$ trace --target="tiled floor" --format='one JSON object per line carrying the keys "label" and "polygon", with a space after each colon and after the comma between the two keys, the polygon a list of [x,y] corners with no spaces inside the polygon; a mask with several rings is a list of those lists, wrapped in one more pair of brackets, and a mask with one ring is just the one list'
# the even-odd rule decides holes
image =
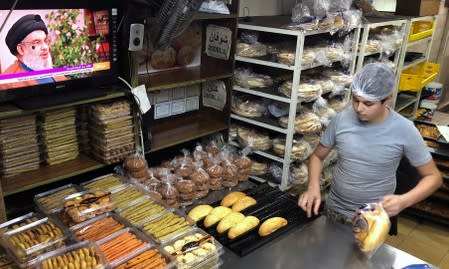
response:
{"label": "tiled floor", "polygon": [[389,236],[386,241],[389,244],[423,260],[442,269],[449,269],[449,227],[442,225],[432,223],[427,221],[421,222],[414,218],[407,216],[400,216],[398,226],[398,236]]}

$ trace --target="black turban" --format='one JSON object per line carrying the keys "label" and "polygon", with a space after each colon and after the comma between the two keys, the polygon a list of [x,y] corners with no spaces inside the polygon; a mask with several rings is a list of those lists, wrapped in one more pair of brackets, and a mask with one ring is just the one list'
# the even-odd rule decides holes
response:
{"label": "black turban", "polygon": [[13,55],[17,55],[17,46],[26,36],[32,32],[37,30],[41,30],[48,34],[48,31],[46,26],[40,15],[34,14],[30,14],[24,16],[14,23],[7,33],[5,40],[7,45],[9,49]]}

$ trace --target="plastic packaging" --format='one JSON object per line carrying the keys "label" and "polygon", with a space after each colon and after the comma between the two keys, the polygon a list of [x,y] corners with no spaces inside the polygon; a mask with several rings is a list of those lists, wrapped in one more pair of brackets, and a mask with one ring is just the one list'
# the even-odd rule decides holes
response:
{"label": "plastic packaging", "polygon": [[73,234],[78,240],[83,241],[88,240],[93,241],[97,241],[110,235],[128,226],[128,223],[124,219],[117,215],[111,212],[108,212],[91,219],[71,227],[70,228]]}
{"label": "plastic packaging", "polygon": [[196,184],[194,181],[189,178],[178,177],[177,182],[176,180],[175,186],[178,192],[178,196],[179,202],[181,206],[191,205],[196,198],[197,193],[197,189]]}
{"label": "plastic packaging", "polygon": [[241,116],[251,118],[262,117],[265,113],[267,109],[265,102],[261,99],[246,95],[233,95],[232,100],[233,98],[231,109],[231,111]]}
{"label": "plastic packaging", "polygon": [[268,150],[272,148],[272,142],[270,138],[267,133],[257,131],[257,130],[243,128],[239,128],[238,131],[238,141],[241,146],[248,146],[250,147],[254,150],[259,150],[263,151]]}
{"label": "plastic packaging", "polygon": [[68,184],[42,193],[34,195],[34,201],[35,203],[41,211],[48,215],[60,210],[63,208],[62,200],[66,197],[72,194],[80,191],[82,189],[78,185],[74,184]]}
{"label": "plastic packaging", "polygon": [[175,166],[175,173],[179,176],[188,178],[194,171],[194,167],[192,161],[193,161],[191,157],[190,158],[190,153],[188,149],[184,149],[182,150],[183,156],[181,157],[176,159]]}
{"label": "plastic packaging", "polygon": [[175,209],[171,209],[163,214],[147,222],[142,224],[140,228],[143,232],[150,236],[153,241],[159,244],[165,244],[169,240],[175,236],[194,226],[194,222],[182,212]]}
{"label": "plastic packaging", "polygon": [[158,192],[162,195],[163,201],[173,208],[177,208],[179,207],[178,196],[178,191],[175,186],[176,181],[178,177],[174,174],[170,173],[168,169],[163,169],[161,173],[161,184],[159,187]]}
{"label": "plastic packaging", "polygon": [[111,191],[115,189],[120,188],[127,182],[127,179],[120,176],[116,174],[111,173],[93,179],[88,181],[82,182],[81,185],[84,188],[88,190],[98,189],[102,189],[106,190]]}
{"label": "plastic packaging", "polygon": [[260,176],[267,174],[269,172],[268,167],[268,163],[256,160],[252,160],[252,162],[250,170],[250,175],[259,176]]}
{"label": "plastic packaging", "polygon": [[250,147],[246,147],[239,151],[237,157],[233,160],[233,164],[238,168],[238,175],[237,177],[239,181],[247,181],[249,178],[249,176],[251,168],[251,159],[247,156],[251,153],[251,149]]}
{"label": "plastic packaging", "polygon": [[308,168],[306,164],[302,163],[298,164],[293,165],[291,168],[292,175],[294,179],[293,184],[297,184],[304,185],[308,183]]}
{"label": "plastic packaging", "polygon": [[355,74],[352,83],[352,89],[354,94],[363,98],[369,101],[376,101],[381,100],[387,97],[391,94],[394,89],[395,85],[396,77],[393,71],[387,64],[381,63],[374,63],[366,65],[360,70]]}
{"label": "plastic packaging", "polygon": [[199,199],[205,197],[209,192],[210,184],[210,179],[209,175],[202,167],[202,162],[198,161],[197,161],[193,163],[194,168],[194,172],[188,177],[195,183],[196,189],[196,198]]}
{"label": "plastic packaging", "polygon": [[266,45],[259,42],[258,41],[259,33],[255,31],[243,31],[240,36],[240,38],[237,43],[236,49],[236,53],[238,56],[245,57],[261,57],[267,55],[267,47]]}
{"label": "plastic packaging", "polygon": [[125,170],[126,170],[128,175],[131,177],[140,179],[144,179],[148,177],[148,165],[144,155],[136,152],[132,155],[128,156],[125,160],[123,165]]}
{"label": "plastic packaging", "polygon": [[95,104],[91,106],[90,107],[90,111],[89,111],[91,116],[98,120],[103,121],[116,118],[120,118],[125,116],[129,116],[130,114],[131,108],[130,110],[130,105],[127,101],[123,100],[118,100],[120,101],[115,101]]}
{"label": "plastic packaging", "polygon": [[164,250],[176,258],[177,268],[204,268],[199,265],[206,264],[210,265],[206,268],[213,268],[213,264],[218,264],[220,255],[224,254],[223,246],[211,236],[204,231],[198,228],[192,228],[166,242],[163,246]]}
{"label": "plastic packaging", "polygon": [[149,195],[148,197],[144,197],[132,203],[128,204],[128,207],[116,210],[117,214],[124,218],[130,223],[137,226],[158,216],[161,214],[165,213],[166,209],[163,205],[158,202],[154,201]]}
{"label": "plastic packaging", "polygon": [[295,123],[294,128],[297,133],[305,135],[305,134],[309,134],[318,133],[322,130],[322,125],[318,116],[315,114],[311,112],[302,112],[297,115],[295,119]]}
{"label": "plastic packaging", "polygon": [[122,208],[126,207],[129,203],[131,203],[135,200],[140,198],[146,195],[146,191],[144,189],[132,184],[128,184],[124,185],[120,188],[113,190],[111,196],[113,201],[114,201],[116,208]]}
{"label": "plastic packaging", "polygon": [[206,172],[208,173],[210,179],[209,186],[211,190],[221,190],[223,187],[222,183],[223,179],[223,176],[224,168],[222,167],[220,158],[218,156],[216,157],[212,157],[212,163],[206,168]]}
{"label": "plastic packaging", "polygon": [[148,246],[140,251],[121,259],[114,261],[110,268],[119,269],[127,269],[140,268],[146,265],[151,265],[151,268],[159,268],[170,269],[175,267],[176,263],[173,257],[163,250],[161,246]]}
{"label": "plastic packaging", "polygon": [[235,75],[235,83],[239,86],[252,89],[255,88],[265,88],[270,87],[273,85],[273,81],[271,77],[267,75],[260,74],[254,73],[251,69],[247,68],[243,68],[239,67],[238,69],[237,67],[234,73]]}
{"label": "plastic packaging", "polygon": [[92,218],[105,212],[113,211],[116,207],[114,202],[111,198],[111,193],[107,191],[98,189],[88,191],[80,192],[70,195],[63,200],[64,211],[71,220],[76,223],[79,223]]}
{"label": "plastic packaging", "polygon": [[[312,152],[312,148],[310,146],[305,140],[301,138],[296,138],[298,139],[293,139],[292,144],[291,153],[290,157],[294,160],[298,160],[302,161],[308,158]],[[286,139],[284,138],[276,138],[274,139],[273,140],[273,151],[279,156],[283,158],[285,153],[285,147]]]}
{"label": "plastic packaging", "polygon": [[313,106],[313,110],[315,114],[319,116],[321,124],[322,123],[326,128],[329,123],[330,123],[331,119],[335,117],[336,113],[333,109],[328,106],[327,102],[324,98],[320,97],[314,102]]}
{"label": "plastic packaging", "polygon": [[229,8],[226,5],[223,0],[206,0],[202,2],[202,3],[199,10],[201,12],[213,13],[224,14],[230,14]]}
{"label": "plastic packaging", "polygon": [[7,232],[21,227],[44,218],[44,216],[38,213],[34,212],[31,212],[26,214],[8,221],[0,224],[0,236]]}

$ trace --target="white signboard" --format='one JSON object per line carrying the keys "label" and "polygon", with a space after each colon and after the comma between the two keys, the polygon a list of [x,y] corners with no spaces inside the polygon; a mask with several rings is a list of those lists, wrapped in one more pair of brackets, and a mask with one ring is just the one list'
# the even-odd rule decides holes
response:
{"label": "white signboard", "polygon": [[203,84],[202,95],[203,101],[203,105],[207,107],[211,107],[218,110],[222,111],[226,103],[227,96],[225,83],[222,81],[209,81],[204,83]]}
{"label": "white signboard", "polygon": [[232,42],[232,32],[229,28],[213,25],[208,25],[206,31],[206,54],[211,57],[227,60],[229,59]]}

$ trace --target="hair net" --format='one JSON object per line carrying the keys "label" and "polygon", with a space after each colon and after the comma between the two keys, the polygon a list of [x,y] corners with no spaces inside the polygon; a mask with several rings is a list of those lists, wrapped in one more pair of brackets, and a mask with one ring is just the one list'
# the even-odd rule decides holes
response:
{"label": "hair net", "polygon": [[395,83],[396,77],[391,67],[384,63],[371,63],[366,65],[355,74],[352,83],[352,88],[353,94],[361,97],[369,101],[376,101],[381,100],[387,97],[392,93],[395,87]]}

